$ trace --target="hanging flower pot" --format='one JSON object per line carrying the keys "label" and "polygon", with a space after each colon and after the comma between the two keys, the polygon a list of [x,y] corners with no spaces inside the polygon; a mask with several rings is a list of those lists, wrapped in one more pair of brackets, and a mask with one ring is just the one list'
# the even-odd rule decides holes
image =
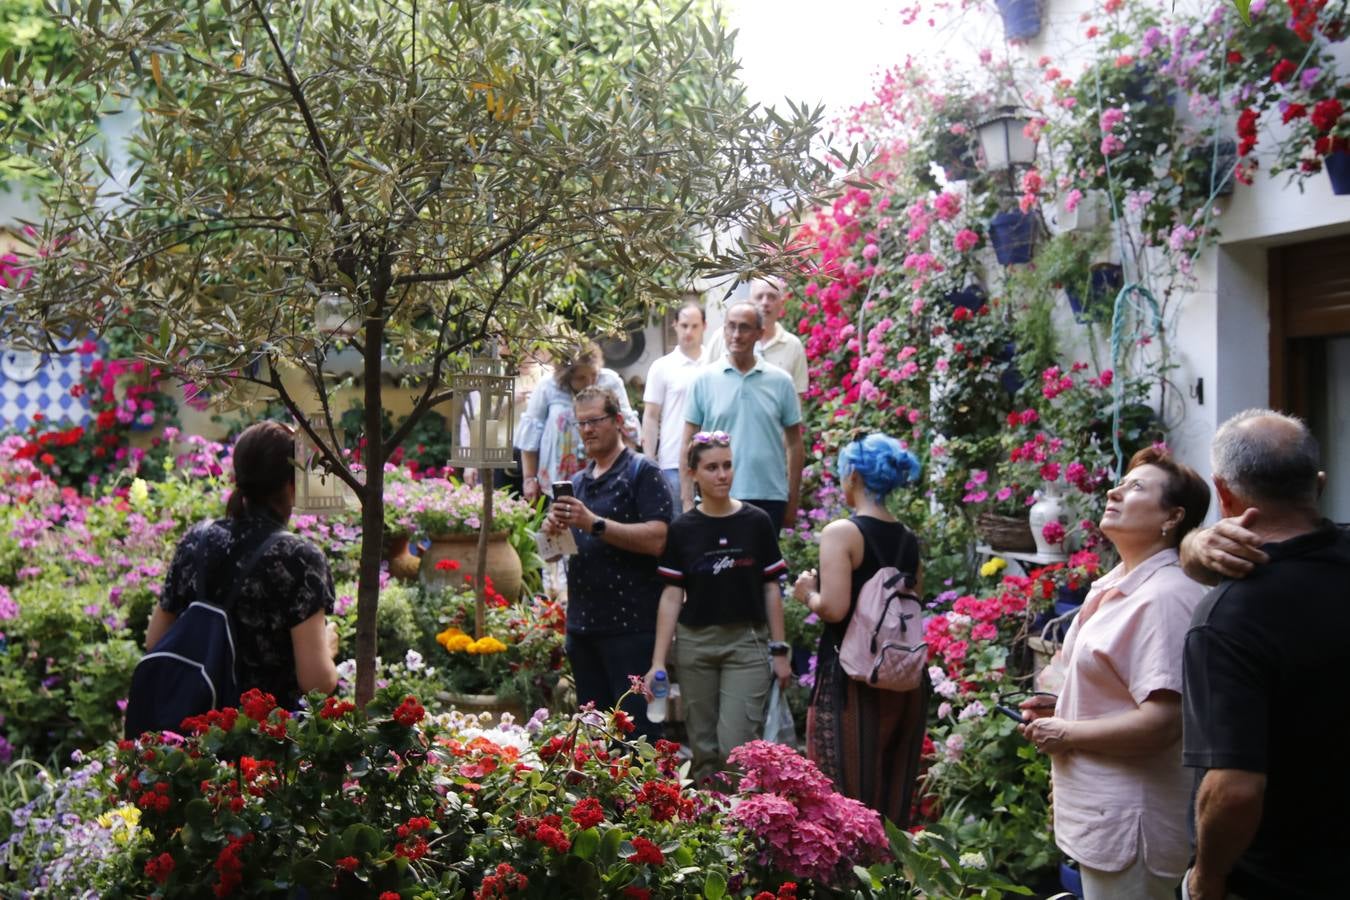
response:
{"label": "hanging flower pot", "polygon": [[1337,195],[1345,195],[1350,194],[1350,150],[1342,149],[1326,155],[1324,159],[1324,165],[1332,186],[1333,193]]}
{"label": "hanging flower pot", "polygon": [[1038,35],[1041,29],[1041,7],[1040,0],[997,0],[997,7],[1003,21],[1005,40],[1012,41],[1028,40]]}
{"label": "hanging flower pot", "polygon": [[1095,231],[1099,227],[1109,222],[1110,218],[1109,204],[1104,193],[1098,190],[1089,190],[1083,193],[1071,210],[1066,195],[1062,195],[1046,211],[1046,225],[1051,234],[1058,234],[1068,231],[1083,233]]}
{"label": "hanging flower pot", "polygon": [[1031,262],[1037,227],[1037,220],[1034,213],[1025,213],[1018,211],[1007,211],[994,216],[989,223],[989,237],[999,264],[1006,266]]}
{"label": "hanging flower pot", "polygon": [[1085,324],[1093,318],[1092,311],[1104,304],[1113,304],[1116,296],[1124,284],[1123,266],[1110,263],[1099,263],[1091,267],[1089,293],[1086,301],[1073,289],[1066,286],[1065,293],[1076,321]]}
{"label": "hanging flower pot", "polygon": [[950,292],[944,296],[945,302],[953,308],[963,308],[975,313],[988,303],[988,297],[983,288],[978,285],[971,285],[960,290]]}
{"label": "hanging flower pot", "polygon": [[1226,197],[1232,195],[1236,184],[1235,172],[1238,159],[1236,142],[1229,138],[1216,141],[1211,141],[1189,153],[1199,164],[1199,190],[1202,196],[1207,196],[1212,190],[1214,197]]}

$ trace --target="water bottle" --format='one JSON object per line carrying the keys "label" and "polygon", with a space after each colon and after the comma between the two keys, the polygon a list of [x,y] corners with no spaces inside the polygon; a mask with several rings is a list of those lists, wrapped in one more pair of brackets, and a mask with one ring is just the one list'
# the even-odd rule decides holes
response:
{"label": "water bottle", "polygon": [[658,670],[654,675],[651,687],[652,698],[648,701],[647,710],[647,719],[653,723],[662,723],[666,720],[667,701],[669,690],[669,683],[665,670]]}

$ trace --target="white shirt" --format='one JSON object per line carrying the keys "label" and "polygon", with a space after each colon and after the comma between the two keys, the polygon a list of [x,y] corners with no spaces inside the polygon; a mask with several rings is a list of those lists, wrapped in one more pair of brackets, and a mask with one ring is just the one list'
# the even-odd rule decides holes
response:
{"label": "white shirt", "polygon": [[680,456],[683,433],[685,400],[689,387],[703,366],[705,355],[693,360],[677,346],[673,351],[657,359],[650,367],[643,394],[643,402],[660,404],[660,415],[657,462],[662,469],[681,469]]}
{"label": "white shirt", "polygon": [[[785,370],[792,378],[796,392],[800,395],[807,390],[809,370],[803,344],[798,337],[776,322],[774,334],[768,339],[756,342],[755,355]],[[704,355],[705,361],[712,362],[727,354],[723,332],[719,329],[713,336]]]}

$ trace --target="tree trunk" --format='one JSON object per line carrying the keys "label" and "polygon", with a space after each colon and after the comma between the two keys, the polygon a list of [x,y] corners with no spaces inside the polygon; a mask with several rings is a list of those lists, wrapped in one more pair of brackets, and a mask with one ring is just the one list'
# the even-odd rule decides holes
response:
{"label": "tree trunk", "polygon": [[362,506],[362,539],[358,575],[356,643],[357,671],[355,701],[362,708],[373,698],[375,685],[375,664],[377,653],[377,621],[379,597],[379,574],[383,548],[383,468],[385,457],[383,434],[382,370],[383,320],[372,318],[366,321],[364,371],[365,405],[365,489]]}
{"label": "tree trunk", "polygon": [[486,566],[488,538],[492,530],[494,489],[493,478],[494,470],[486,468],[479,470],[479,480],[483,493],[483,513],[478,541],[476,566],[475,639],[481,639],[485,632],[486,594]]}

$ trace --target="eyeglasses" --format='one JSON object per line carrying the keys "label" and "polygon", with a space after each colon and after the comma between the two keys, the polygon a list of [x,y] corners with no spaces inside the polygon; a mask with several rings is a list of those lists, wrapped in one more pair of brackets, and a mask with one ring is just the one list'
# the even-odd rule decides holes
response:
{"label": "eyeglasses", "polygon": [[579,428],[583,429],[597,426],[601,423],[611,420],[614,417],[607,415],[582,419],[578,419],[577,424]]}
{"label": "eyeglasses", "polygon": [[730,435],[723,431],[715,431],[711,432],[701,431],[696,433],[692,437],[692,442],[700,444],[713,444],[729,446],[730,442]]}

